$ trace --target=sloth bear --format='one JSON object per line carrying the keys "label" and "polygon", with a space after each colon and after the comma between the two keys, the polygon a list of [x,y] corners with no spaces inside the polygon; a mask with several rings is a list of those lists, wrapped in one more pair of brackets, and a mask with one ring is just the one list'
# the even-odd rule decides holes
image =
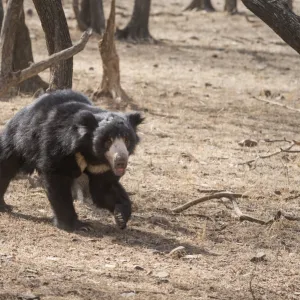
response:
{"label": "sloth bear", "polygon": [[[114,214],[117,225],[123,229],[131,215],[131,203],[128,195],[118,180],[125,174],[129,155],[130,156],[133,152],[140,139],[136,133],[138,125],[144,120],[139,112],[125,113],[120,113],[103,110],[93,105],[85,95],[69,90],[64,90],[45,94],[31,104],[19,111],[7,124],[0,136],[0,211],[8,211],[12,208],[4,202],[4,195],[10,182],[20,171],[31,174],[36,170],[40,175],[54,214],[54,224],[59,228],[67,231],[71,231],[85,228],[85,224],[79,221],[73,205],[73,195],[79,192],[78,189],[88,189],[93,203],[98,207],[107,209]],[[79,176],[86,176],[88,188],[77,183]]]}

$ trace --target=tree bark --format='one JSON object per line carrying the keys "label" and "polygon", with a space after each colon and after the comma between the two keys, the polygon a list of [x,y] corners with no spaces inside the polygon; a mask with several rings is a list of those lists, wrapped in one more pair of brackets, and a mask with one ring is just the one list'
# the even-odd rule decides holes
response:
{"label": "tree bark", "polygon": [[[72,46],[72,44],[66,19],[63,9],[61,0],[53,0],[49,1],[39,0],[33,0],[36,9],[40,19],[45,34],[48,51],[49,55],[55,53]],[[70,58],[55,65],[50,68],[50,80],[49,89],[52,90],[68,88],[72,88],[73,60],[73,58]]]}
{"label": "tree bark", "polygon": [[18,20],[21,14],[23,7],[23,0],[8,0],[6,11],[3,22],[2,27],[0,38],[0,76],[5,76],[11,73],[13,69],[13,52],[12,50],[14,46],[16,33],[17,29],[17,22],[14,20]]}
{"label": "tree bark", "polygon": [[120,82],[119,58],[116,50],[114,38],[115,22],[115,0],[112,0],[111,4],[111,8],[110,15],[108,19],[106,30],[104,34],[103,38],[99,43],[99,48],[102,60],[103,66],[103,71],[102,82],[100,87],[98,91],[94,93],[94,97],[108,96],[114,99],[117,108],[124,107],[128,104],[129,98],[126,93],[122,88]]}
{"label": "tree bark", "polygon": [[[34,62],[33,58],[31,42],[29,31],[26,25],[25,20],[24,9],[22,9],[21,14],[19,20],[14,20],[17,24],[16,36],[15,39],[13,55],[13,71],[18,71],[27,68],[30,64]],[[35,93],[38,89],[42,89],[46,90],[48,88],[48,84],[42,80],[40,76],[36,75],[36,76],[30,78],[22,82],[19,86],[19,90],[24,93]]]}
{"label": "tree bark", "polygon": [[116,38],[120,40],[127,40],[137,42],[155,42],[149,31],[149,18],[150,12],[151,0],[135,0],[133,12],[131,19],[127,26],[123,30],[117,29]]}
{"label": "tree bark", "polygon": [[230,14],[234,14],[237,13],[237,0],[225,0],[225,3],[224,10]]}
{"label": "tree bark", "polygon": [[79,9],[79,0],[73,0],[73,8],[78,25],[78,28],[83,31],[90,27],[94,30],[93,31],[101,35],[105,29],[105,20],[104,13],[103,4],[102,0],[82,0],[81,3],[81,9]]}
{"label": "tree bark", "polygon": [[215,11],[214,7],[212,5],[211,0],[192,0],[192,1],[189,5],[189,6],[184,9],[185,11],[190,10],[195,10],[199,11],[200,10],[204,10],[208,12],[212,12]]}
{"label": "tree bark", "polygon": [[1,31],[3,19],[4,17],[4,13],[3,4],[1,0],[0,2],[0,31]]}
{"label": "tree bark", "polygon": [[289,45],[296,51],[300,54],[300,17],[293,13],[289,6],[288,1],[284,0],[279,1],[269,0],[242,0],[245,6],[263,21],[276,33]]}

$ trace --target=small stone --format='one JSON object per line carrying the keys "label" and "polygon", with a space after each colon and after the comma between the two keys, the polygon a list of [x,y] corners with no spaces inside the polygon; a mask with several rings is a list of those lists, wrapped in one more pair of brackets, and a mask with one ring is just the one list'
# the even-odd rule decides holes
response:
{"label": "small stone", "polygon": [[53,261],[57,261],[60,259],[57,257],[49,256],[45,259]]}
{"label": "small stone", "polygon": [[197,259],[201,256],[199,255],[186,255],[182,258],[187,259]]}
{"label": "small stone", "polygon": [[143,267],[136,265],[134,267],[135,270],[143,271],[145,269]]}
{"label": "small stone", "polygon": [[248,139],[246,139],[241,141],[237,144],[243,147],[254,147],[258,145],[258,142],[254,140]]}
{"label": "small stone", "polygon": [[168,272],[164,271],[160,271],[153,273],[153,276],[161,279],[164,278],[170,277],[169,276],[170,274]]}
{"label": "small stone", "polygon": [[137,294],[133,291],[129,291],[121,293],[121,296],[126,298],[135,296]]}
{"label": "small stone", "polygon": [[169,255],[173,257],[179,258],[185,255],[185,247],[181,246],[179,246],[170,251]]}
{"label": "small stone", "polygon": [[40,297],[31,293],[24,293],[26,294],[22,294],[17,297],[18,300],[40,300]]}
{"label": "small stone", "polygon": [[105,264],[105,267],[108,268],[112,269],[116,268],[116,264]]}
{"label": "small stone", "polygon": [[149,218],[150,223],[154,224],[155,225],[162,225],[169,226],[170,224],[170,223],[165,217],[159,216],[153,216]]}
{"label": "small stone", "polygon": [[263,252],[258,252],[256,256],[252,257],[250,261],[253,262],[259,262],[266,261],[266,254]]}

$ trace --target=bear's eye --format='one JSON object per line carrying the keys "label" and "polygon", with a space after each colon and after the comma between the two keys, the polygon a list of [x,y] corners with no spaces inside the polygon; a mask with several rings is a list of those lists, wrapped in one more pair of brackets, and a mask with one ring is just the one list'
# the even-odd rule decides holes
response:
{"label": "bear's eye", "polygon": [[124,140],[126,147],[129,147],[130,143],[130,141],[128,137],[125,137]]}
{"label": "bear's eye", "polygon": [[113,139],[112,138],[108,138],[110,139],[106,140],[104,145],[106,149],[109,149],[111,146],[113,142]]}

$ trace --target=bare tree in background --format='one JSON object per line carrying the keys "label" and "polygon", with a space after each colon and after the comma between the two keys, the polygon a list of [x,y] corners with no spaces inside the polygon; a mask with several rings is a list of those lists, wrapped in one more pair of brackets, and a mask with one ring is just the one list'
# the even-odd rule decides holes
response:
{"label": "bare tree in background", "polygon": [[[37,63],[33,63],[21,70],[15,71],[13,70],[15,53],[13,50],[16,42],[16,37],[19,25],[18,21],[24,12],[23,11],[23,0],[8,0],[1,30],[0,43],[0,95],[5,94],[10,87],[15,86],[34,76],[48,68],[54,65],[57,66],[53,69],[57,70],[58,61],[66,61],[74,55],[84,49],[85,46],[91,34],[91,31],[84,33],[79,42],[72,46],[57,53],[52,54],[46,59]],[[56,38],[56,43],[60,45],[63,44],[59,35]],[[56,80],[61,78],[59,73],[54,73],[54,79]],[[54,22],[52,27],[56,27],[56,31],[61,28]],[[62,67],[61,70],[65,71]],[[72,83],[72,76],[71,81]]]}
{"label": "bare tree in background", "polygon": [[[23,7],[18,20],[14,20],[17,24],[16,34],[13,52],[13,71],[18,71],[26,68],[34,62],[31,41],[29,31],[27,25],[26,27],[24,10]],[[48,88],[48,84],[44,81],[43,81],[39,75],[36,75],[20,83],[19,87],[19,91],[26,93],[34,93],[40,89],[45,90]]]}
{"label": "bare tree in background", "polygon": [[263,21],[276,33],[289,45],[300,54],[300,21],[299,17],[291,10],[289,1],[287,0],[276,1],[272,0],[242,0],[245,6]]}
{"label": "bare tree in background", "polygon": [[78,25],[79,28],[82,32],[88,28],[92,28],[94,32],[95,32],[101,35],[105,29],[105,20],[103,6],[103,0],[81,0],[81,4],[78,0],[73,0],[73,8]]}
{"label": "bare tree in background", "polygon": [[185,11],[190,10],[195,10],[199,11],[200,10],[204,10],[208,12],[212,12],[215,11],[214,7],[212,5],[211,0],[192,0],[192,1],[185,9]]}
{"label": "bare tree in background", "polygon": [[4,15],[3,4],[1,0],[0,3],[0,29],[1,31],[3,19]]}
{"label": "bare tree in background", "polygon": [[224,11],[229,12],[227,13],[233,14],[237,13],[237,0],[225,0],[225,2]]}
{"label": "bare tree in background", "polygon": [[114,99],[116,106],[119,108],[127,106],[129,99],[128,95],[126,93],[122,88],[120,83],[120,79],[119,58],[116,50],[114,37],[115,27],[115,0],[112,0],[111,5],[111,9],[106,28],[103,38],[99,43],[99,48],[102,60],[103,68],[103,72],[101,85],[98,90],[98,91],[94,93],[94,97],[107,96]]}
{"label": "bare tree in background", "polygon": [[134,5],[133,13],[131,19],[128,24],[123,30],[117,29],[116,34],[116,38],[120,40],[127,40],[137,42],[155,42],[149,31],[149,19],[151,3],[151,0],[135,0]]}
{"label": "bare tree in background", "polygon": [[[68,27],[61,0],[53,0],[49,1],[39,0],[33,0],[34,4],[39,16],[45,34],[48,51],[49,55],[55,53],[72,46],[71,40]],[[50,68],[50,78],[49,89],[51,90],[68,88],[72,88],[73,60],[72,56],[69,60],[62,61],[56,65]]]}

